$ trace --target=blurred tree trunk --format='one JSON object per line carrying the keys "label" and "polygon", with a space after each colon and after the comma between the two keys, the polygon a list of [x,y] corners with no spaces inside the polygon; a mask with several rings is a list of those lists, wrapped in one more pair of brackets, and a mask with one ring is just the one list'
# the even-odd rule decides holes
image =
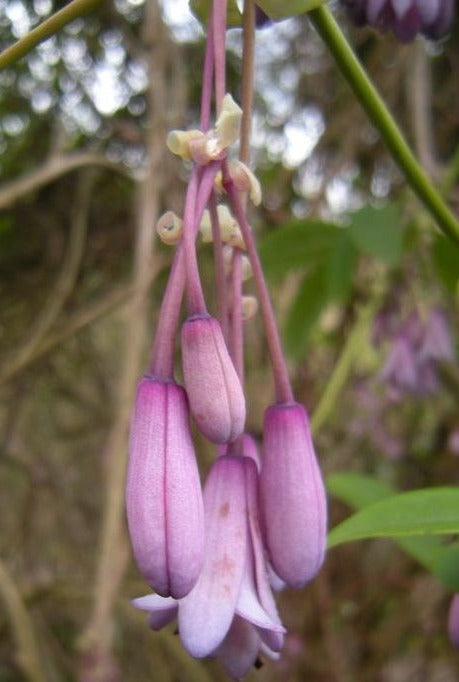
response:
{"label": "blurred tree trunk", "polygon": [[134,252],[133,284],[134,294],[126,311],[125,324],[125,345],[120,364],[120,371],[114,418],[106,443],[104,458],[107,469],[105,498],[101,528],[100,544],[97,562],[92,610],[81,639],[80,682],[110,682],[121,679],[121,673],[111,653],[115,601],[129,556],[124,520],[124,484],[127,455],[127,436],[136,383],[144,368],[146,346],[148,341],[147,310],[147,297],[151,279],[150,273],[153,266],[153,237],[160,206],[160,197],[164,187],[165,144],[168,110],[168,70],[177,49],[172,43],[167,29],[163,22],[157,0],[150,0],[146,4],[143,30],[142,34],[149,74],[149,91],[147,97],[149,109],[149,122],[146,140],[147,161],[145,175],[138,186],[136,228]]}

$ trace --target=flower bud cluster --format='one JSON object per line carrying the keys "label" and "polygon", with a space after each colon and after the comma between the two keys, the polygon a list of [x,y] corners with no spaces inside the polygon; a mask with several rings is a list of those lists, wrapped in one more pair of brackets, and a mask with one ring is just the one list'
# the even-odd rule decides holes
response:
{"label": "flower bud cluster", "polygon": [[[157,233],[165,243],[177,246],[160,312],[150,367],[139,383],[132,417],[126,495],[127,518],[136,565],[155,593],[134,600],[134,606],[147,611],[151,629],[159,629],[177,618],[179,635],[186,650],[194,657],[217,656],[231,676],[241,679],[261,656],[278,659],[286,634],[276,607],[273,590],[287,586],[299,588],[314,578],[321,566],[325,555],[327,507],[323,482],[312,442],[306,410],[294,400],[257,252],[246,214],[245,197],[257,205],[261,200],[261,185],[243,162],[227,160],[228,148],[238,137],[242,112],[230,95],[222,96],[214,128],[170,133],[166,142],[169,148],[192,166],[182,218],[168,210],[157,222]],[[257,314],[258,298],[243,294],[243,282],[254,275],[267,336],[276,388],[276,400],[265,412],[262,456],[254,439],[245,432],[246,404],[243,386],[243,323]],[[212,242],[215,262],[218,318],[208,313],[196,256],[196,239],[199,232],[204,243]],[[190,426],[190,417],[203,436],[216,445],[215,457],[202,490]],[[182,387],[174,379],[175,343],[180,336]],[[189,312],[178,335],[179,312],[185,296]],[[225,203],[217,204],[217,197],[225,198]]]}

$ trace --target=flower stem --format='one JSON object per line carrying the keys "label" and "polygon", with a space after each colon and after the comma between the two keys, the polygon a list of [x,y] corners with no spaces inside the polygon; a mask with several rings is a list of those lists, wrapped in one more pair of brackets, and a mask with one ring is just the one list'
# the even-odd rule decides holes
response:
{"label": "flower stem", "polygon": [[[183,239],[177,249],[162,302],[158,321],[156,334],[151,355],[150,372],[155,378],[165,381],[173,380],[174,346],[186,277]],[[194,229],[194,239],[196,238],[201,218],[213,187],[214,178],[220,167],[219,161],[208,165],[202,175],[200,184],[197,192]]]}
{"label": "flower stem", "polygon": [[323,5],[309,12],[310,18],[316,29],[334,57],[340,69],[363,107],[389,148],[391,154],[402,171],[411,187],[435,219],[442,231],[451,239],[459,245],[459,223],[436,189],[432,185],[406,142],[402,134],[375,88],[357,59],[330,11]]}
{"label": "flower stem", "polygon": [[225,341],[228,343],[228,308],[227,291],[225,269],[223,255],[223,246],[221,236],[220,225],[217,210],[215,192],[212,192],[209,202],[209,209],[212,229],[213,247],[213,251],[215,267],[216,298],[217,304],[217,316],[220,323]]}
{"label": "flower stem", "polygon": [[0,70],[13,65],[20,59],[27,54],[37,45],[53,35],[68,23],[88,12],[101,2],[101,0],[74,0],[69,4],[46,19],[12,45],[4,50],[0,55]]}
{"label": "flower stem", "polygon": [[242,386],[244,385],[244,351],[243,347],[244,339],[243,335],[242,302],[242,253],[240,249],[234,247],[232,258],[231,283],[232,294],[231,311],[231,341],[230,345],[232,360]]}
{"label": "flower stem", "polygon": [[210,123],[212,92],[214,65],[214,44],[212,27],[213,23],[213,11],[209,21],[204,64],[201,97],[201,130],[205,132],[209,129]]}
{"label": "flower stem", "polygon": [[252,268],[261,308],[271,360],[275,384],[277,403],[289,403],[293,401],[293,394],[289,378],[288,371],[266,283],[252,232],[247,220],[244,209],[237,190],[229,174],[226,163],[224,161],[223,168],[224,187],[229,196],[235,216],[240,226]]}
{"label": "flower stem", "polygon": [[226,29],[227,7],[227,0],[214,0],[212,16],[211,15],[214,51],[215,75],[215,96],[217,117],[220,113],[222,101],[225,94],[226,84]]}

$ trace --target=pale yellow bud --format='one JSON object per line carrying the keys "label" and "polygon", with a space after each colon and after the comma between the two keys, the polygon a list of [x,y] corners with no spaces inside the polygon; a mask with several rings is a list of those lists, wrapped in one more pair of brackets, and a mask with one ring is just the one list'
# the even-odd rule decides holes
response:
{"label": "pale yellow bud", "polygon": [[248,192],[251,200],[254,205],[257,206],[261,203],[262,195],[260,183],[255,175],[246,164],[238,160],[236,160],[231,162],[230,167],[230,173],[236,188],[240,191]]}
{"label": "pale yellow bud", "polygon": [[242,109],[236,103],[230,94],[226,94],[222,102],[222,110],[216,122],[215,128],[218,141],[218,146],[221,150],[231,145],[238,139],[240,132],[240,128],[242,116]]}
{"label": "pale yellow bud", "polygon": [[218,171],[215,177],[214,183],[214,187],[216,191],[218,194],[222,194],[224,190],[223,189],[223,179],[222,172]]}
{"label": "pale yellow bud", "polygon": [[199,130],[193,129],[188,131],[178,130],[173,130],[169,132],[166,141],[167,146],[171,152],[179,156],[184,160],[191,160],[190,143],[196,144],[198,140],[203,140],[205,145],[205,134]]}
{"label": "pale yellow bud", "polygon": [[199,229],[201,236],[203,242],[207,243],[211,243],[213,240],[211,221],[210,214],[208,210],[204,210]]}
{"label": "pale yellow bud", "polygon": [[162,215],[157,222],[156,227],[157,234],[164,243],[170,245],[175,245],[180,241],[183,227],[183,222],[173,211],[168,211]]}
{"label": "pale yellow bud", "polygon": [[246,281],[252,277],[253,273],[249,258],[245,255],[243,255],[242,258],[242,277],[243,281]]}
{"label": "pale yellow bud", "polygon": [[255,316],[258,310],[258,299],[254,296],[242,296],[242,307],[241,305],[242,312],[242,317],[244,321],[249,320]]}
{"label": "pale yellow bud", "polygon": [[226,205],[219,205],[217,208],[220,226],[222,241],[232,246],[245,250],[245,244],[238,224]]}

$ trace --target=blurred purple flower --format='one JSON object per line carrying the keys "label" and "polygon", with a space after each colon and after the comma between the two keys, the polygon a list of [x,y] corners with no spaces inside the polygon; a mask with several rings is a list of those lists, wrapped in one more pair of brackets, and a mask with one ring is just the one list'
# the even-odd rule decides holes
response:
{"label": "blurred purple flower", "polygon": [[404,324],[395,338],[387,360],[380,374],[380,379],[388,384],[390,398],[398,401],[406,392],[421,395],[429,395],[434,394],[439,390],[440,384],[437,369],[438,362],[452,362],[454,358],[453,345],[447,320],[443,310],[434,307],[430,312],[424,324],[417,314],[412,314]]}
{"label": "blurred purple flower", "polygon": [[455,594],[451,601],[448,618],[448,632],[450,640],[452,644],[455,648],[459,649],[459,594]]}
{"label": "blurred purple flower", "polygon": [[377,27],[383,30],[392,29],[397,38],[403,42],[410,42],[419,32],[430,39],[438,39],[447,33],[451,25],[454,14],[454,0],[340,0],[346,8],[351,18],[359,26],[367,24]]}
{"label": "blurred purple flower", "polygon": [[186,649],[193,657],[217,656],[231,675],[240,677],[247,673],[261,651],[275,657],[282,648],[285,630],[280,621],[270,586],[258,518],[258,475],[256,465],[250,457],[223,455],[216,459],[209,473],[204,489],[204,500],[206,539],[204,565],[196,585],[187,596],[179,600],[150,595],[133,600],[134,606],[149,611],[149,624],[154,629],[159,629],[178,616],[179,634]]}

